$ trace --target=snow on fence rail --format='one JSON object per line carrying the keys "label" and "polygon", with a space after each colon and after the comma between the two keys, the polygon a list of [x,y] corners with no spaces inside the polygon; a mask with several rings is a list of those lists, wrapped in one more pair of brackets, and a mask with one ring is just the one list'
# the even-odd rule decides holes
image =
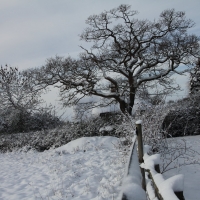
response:
{"label": "snow on fence rail", "polygon": [[126,174],[122,184],[122,192],[119,199],[122,200],[146,200],[146,195],[145,191],[142,187],[142,176],[140,172],[140,168],[139,164],[138,159],[136,148],[136,137],[137,136],[133,137],[133,144],[132,144],[130,153],[129,160],[127,164]]}
{"label": "snow on fence rail", "polygon": [[[146,200],[146,194],[145,189],[146,191],[145,176],[145,172],[143,168],[140,168],[139,163],[139,162],[142,163],[143,161],[143,148],[139,149],[137,154],[136,141],[136,139],[138,139],[138,146],[143,146],[142,139],[142,135],[138,134],[140,131],[140,127],[137,126],[140,122],[140,121],[136,124],[137,127],[136,131],[137,137],[135,135],[133,138],[133,145],[132,143],[130,154],[128,163],[127,167],[126,176],[122,184],[122,191],[121,195],[120,200]],[[138,152],[139,154],[139,160],[138,157]]]}
{"label": "snow on fence rail", "polygon": [[[149,200],[157,199],[160,200],[185,200],[183,193],[183,175],[177,175],[170,178],[166,180],[164,178],[160,172],[160,166],[159,168],[160,160],[160,154],[156,154],[149,156],[148,153],[151,146],[145,145],[144,148],[144,154],[143,151],[142,132],[142,128],[141,121],[136,121],[136,131],[138,142],[138,153],[136,146],[136,135],[133,139],[133,143],[131,147],[130,156],[129,161],[127,167],[127,173],[122,185],[122,191],[121,195],[120,200],[146,200],[148,195]],[[146,173],[146,179],[145,176],[145,171]],[[140,167],[139,165],[140,162]],[[147,186],[146,184],[147,181]]]}
{"label": "snow on fence rail", "polygon": [[148,153],[149,146],[145,146],[144,163],[141,164],[141,167],[145,169],[145,170],[148,174],[147,187],[146,186],[148,196],[150,200],[155,198],[156,197],[160,200],[185,200],[184,196],[183,195],[183,175],[177,175],[165,180],[162,174],[160,174],[160,166],[159,168],[160,160],[160,154],[156,154],[149,156]]}

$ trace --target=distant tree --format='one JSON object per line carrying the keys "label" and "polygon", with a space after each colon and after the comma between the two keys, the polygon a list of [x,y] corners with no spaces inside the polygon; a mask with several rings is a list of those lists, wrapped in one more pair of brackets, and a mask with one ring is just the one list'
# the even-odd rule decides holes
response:
{"label": "distant tree", "polygon": [[171,75],[176,73],[181,74],[186,71],[177,68],[181,65],[185,65],[189,67],[194,64],[196,58],[200,56],[199,36],[187,34],[188,29],[194,26],[194,22],[186,17],[184,12],[176,12],[174,9],[162,11],[158,20],[151,21],[147,20],[140,20],[134,17],[138,11],[132,11],[128,5],[121,5],[117,8],[109,11],[105,11],[98,15],[92,15],[86,21],[89,27],[84,30],[80,37],[84,41],[93,43],[90,50],[80,46],[84,51],[78,59],[57,57],[48,59],[46,65],[35,71],[35,77],[45,86],[56,84],[60,89],[62,99],[65,105],[73,105],[79,102],[79,100],[89,95],[94,95],[104,98],[107,104],[114,102],[119,103],[120,108],[123,113],[127,112],[131,114],[134,104],[136,95],[140,88],[144,84],[149,84],[155,81],[166,88],[172,87],[170,79]]}
{"label": "distant tree", "polygon": [[19,72],[17,68],[7,66],[3,67],[1,65],[0,72],[0,112],[2,119],[2,123],[4,128],[8,129],[8,127],[14,127],[10,129],[14,132],[22,132],[26,124],[28,118],[30,118],[31,113],[36,110],[39,109],[39,105],[42,101],[40,97],[42,91],[39,87],[34,84],[35,80],[32,78],[25,75],[26,72]]}
{"label": "distant tree", "polygon": [[28,123],[26,123],[30,126],[26,127],[27,132],[28,131],[36,131],[50,129],[56,128],[63,125],[64,124],[62,120],[54,113],[53,112],[54,110],[50,106],[46,108],[41,108],[36,112],[32,113],[32,114],[28,119]]}
{"label": "distant tree", "polygon": [[90,104],[92,103],[78,103],[78,104],[74,106],[73,111],[74,109],[74,119],[75,121],[79,121],[81,122],[91,117],[92,113],[91,115],[91,110],[87,108],[90,108],[91,106]]}
{"label": "distant tree", "polygon": [[31,77],[27,77],[23,71],[21,73],[17,68],[9,67],[2,67],[1,65],[0,72],[0,104],[4,109],[12,107],[13,108],[20,111],[26,110],[27,111],[36,109],[41,101],[40,97],[41,93],[41,88],[40,88],[34,84],[35,80]]}
{"label": "distant tree", "polygon": [[191,80],[190,81],[190,90],[192,94],[196,94],[200,95],[200,59],[199,59],[194,68],[190,73]]}

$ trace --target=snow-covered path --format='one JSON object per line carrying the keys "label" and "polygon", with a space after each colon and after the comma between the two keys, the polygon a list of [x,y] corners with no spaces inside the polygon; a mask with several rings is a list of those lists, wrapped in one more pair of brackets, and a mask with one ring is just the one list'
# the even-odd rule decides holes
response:
{"label": "snow-covered path", "polygon": [[93,137],[91,138],[81,138],[59,148],[39,153],[34,151],[22,152],[11,152],[13,153],[0,154],[0,200],[20,200],[51,199],[55,200],[60,199],[88,200],[115,199],[118,195],[122,178],[124,174],[124,164],[128,158],[119,147],[119,139],[112,137]]}

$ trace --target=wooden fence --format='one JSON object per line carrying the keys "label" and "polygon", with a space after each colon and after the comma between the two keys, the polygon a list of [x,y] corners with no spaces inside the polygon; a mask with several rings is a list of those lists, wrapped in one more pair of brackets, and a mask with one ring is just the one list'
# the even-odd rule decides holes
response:
{"label": "wooden fence", "polygon": [[[136,137],[133,138],[133,143],[131,147],[130,155],[127,167],[126,177],[132,178],[133,180],[132,187],[132,191],[130,185],[122,184],[122,190],[121,200],[126,200],[151,199],[157,197],[158,200],[185,200],[183,193],[183,175],[177,175],[166,180],[163,177],[161,173],[160,175],[160,170],[159,163],[153,162],[153,158],[160,155],[155,155],[149,156],[146,151],[144,156],[142,136],[142,128],[141,121],[137,121],[136,124],[137,146],[136,143]],[[138,180],[134,174],[139,173],[136,170],[140,171],[140,183],[138,183],[139,178]],[[147,160],[151,160],[153,164],[149,167],[147,167]],[[143,195],[138,196],[138,189]],[[126,187],[130,189],[127,193]],[[154,194],[152,198],[152,190]],[[162,188],[163,184],[166,187]],[[133,196],[135,192],[136,196]],[[145,198],[144,194],[147,195]],[[139,165],[142,166],[143,167],[139,167]],[[146,173],[146,178],[144,177]],[[134,185],[137,184],[137,187]],[[132,193],[130,196],[130,192]],[[134,181],[135,178],[135,183]]]}

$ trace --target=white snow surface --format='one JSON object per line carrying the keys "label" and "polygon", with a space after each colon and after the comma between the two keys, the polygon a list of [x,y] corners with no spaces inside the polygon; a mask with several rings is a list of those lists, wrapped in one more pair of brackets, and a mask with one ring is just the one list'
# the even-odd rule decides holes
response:
{"label": "white snow surface", "polygon": [[142,120],[138,120],[137,119],[136,124],[142,124]]}
{"label": "white snow surface", "polygon": [[[124,178],[122,186],[122,192],[126,195],[127,199],[136,200],[146,200],[146,194],[141,185],[142,185],[142,178],[141,171],[139,166],[138,157],[136,150],[136,146],[133,150],[133,156],[130,163],[130,167],[128,175]],[[121,200],[120,198],[119,200]]]}
{"label": "white snow surface", "polygon": [[178,175],[176,175],[166,180],[159,185],[159,190],[164,199],[174,200],[178,200],[178,198],[174,195],[174,191],[180,192],[178,191],[183,191],[184,176],[181,174]]}
{"label": "white snow surface", "polygon": [[[147,153],[150,148],[150,146],[145,145],[144,148],[145,155],[144,156],[145,164],[142,164],[142,167],[146,168],[150,168],[151,172],[155,173],[154,174],[154,179],[157,184],[162,195],[167,199],[171,200],[175,199],[177,200],[178,198],[174,196],[173,191],[183,191],[183,192],[185,199],[194,200],[199,200],[200,198],[200,165],[197,163],[200,163],[200,137],[199,135],[197,136],[189,136],[170,139],[170,143],[176,145],[177,140],[178,141],[182,141],[184,139],[186,142],[187,148],[191,149],[193,153],[193,160],[198,164],[184,165],[184,166],[172,169],[166,172],[162,175],[157,173],[156,172],[152,167],[152,162],[155,161],[155,165],[159,163],[159,157],[155,158],[154,156],[149,156]],[[147,189],[150,197],[150,199],[155,200],[155,197],[149,181],[147,185]],[[179,160],[179,164],[181,164],[181,160]]]}
{"label": "white snow surface", "polygon": [[[190,165],[187,165],[173,169],[168,171],[163,174],[165,178],[166,179],[167,179],[175,175],[183,174],[184,176],[184,178],[183,193],[186,200],[199,200],[200,198],[200,165],[198,164],[194,164]],[[176,138],[175,140],[173,139],[169,139],[171,143],[175,143],[175,141],[180,141],[184,139],[186,142],[187,147],[193,150],[194,150],[193,155],[193,160],[198,162],[199,164],[200,162],[200,135],[196,136],[188,136]]]}
{"label": "white snow surface", "polygon": [[51,149],[40,153],[32,150],[27,152],[23,151],[19,151],[1,154],[0,155],[0,200],[47,200],[59,200],[63,199],[68,200],[107,200],[116,199],[119,195],[121,182],[124,176],[125,170],[124,164],[127,162],[127,156],[123,154],[119,144],[119,139],[107,136],[108,137],[87,137],[78,139],[56,149]]}
{"label": "white snow surface", "polygon": [[154,167],[155,165],[160,164],[160,154],[154,154],[148,157],[146,155],[144,156],[145,164],[146,165],[141,164],[141,166],[145,166],[142,168],[149,169],[153,172],[151,173],[155,173],[154,170],[155,172]]}
{"label": "white snow surface", "polygon": [[153,187],[151,181],[148,181],[146,187],[147,192],[150,200],[158,200],[155,194],[154,188]]}
{"label": "white snow surface", "polygon": [[[118,199],[120,191],[124,190],[128,194],[133,195],[131,188],[139,192],[134,194],[141,197],[141,188],[134,182],[140,179],[140,175],[134,172],[135,180],[130,177],[125,178],[124,181],[127,187],[120,187],[126,172],[124,167],[127,162],[128,156],[122,153],[119,143],[119,139],[112,137],[92,137],[88,138],[84,137],[76,140],[56,149],[51,149],[41,153],[31,150],[27,152],[22,150],[8,153],[0,154],[0,200],[70,200],[107,200]],[[183,166],[169,171],[163,174],[164,178],[157,174],[154,177],[158,183],[163,195],[170,198],[174,189],[179,190],[183,188],[185,199],[194,200],[200,199],[200,191],[199,187],[200,183],[200,165],[197,164]],[[184,137],[189,147],[195,150],[194,159],[200,162],[200,136],[189,136]],[[159,164],[159,158],[152,158],[147,162],[149,166],[153,160]],[[147,187],[151,194],[152,200],[154,195],[149,183]],[[149,146],[145,146],[144,152],[148,152]],[[184,174],[184,185],[183,182],[183,176],[179,174]],[[176,138],[176,140],[182,140],[182,138]],[[146,154],[145,161],[149,155]],[[132,188],[130,185],[131,181],[133,184]],[[174,177],[171,176],[178,175]]]}
{"label": "white snow surface", "polygon": [[[183,191],[183,175],[177,175],[165,180],[162,174],[156,172],[154,168],[154,167],[156,164],[160,164],[160,154],[155,154],[150,156],[148,155],[146,150],[150,147],[148,146],[143,149],[145,149],[145,153],[143,157],[144,159],[144,163],[141,164],[141,167],[147,169],[149,169],[153,177],[155,183],[159,190],[159,192],[165,200],[178,200],[177,196],[174,193],[174,191],[179,192],[179,191]],[[149,194],[150,199],[152,199],[153,200],[155,196],[152,191],[152,189],[148,184],[147,190]]]}
{"label": "white snow surface", "polygon": [[114,128],[114,126],[108,125],[110,126],[101,127],[99,131],[99,132],[108,131],[108,132],[113,130]]}
{"label": "white snow surface", "polygon": [[130,149],[131,149],[128,161],[127,163],[125,176],[122,184],[122,188],[121,193],[119,196],[118,200],[120,200],[122,199],[122,195],[125,194],[127,199],[136,200],[146,200],[146,194],[141,185],[142,181],[142,177],[141,172],[139,165],[137,152],[136,149],[137,149],[135,144],[136,142],[136,137],[135,135],[132,139],[133,143]]}

